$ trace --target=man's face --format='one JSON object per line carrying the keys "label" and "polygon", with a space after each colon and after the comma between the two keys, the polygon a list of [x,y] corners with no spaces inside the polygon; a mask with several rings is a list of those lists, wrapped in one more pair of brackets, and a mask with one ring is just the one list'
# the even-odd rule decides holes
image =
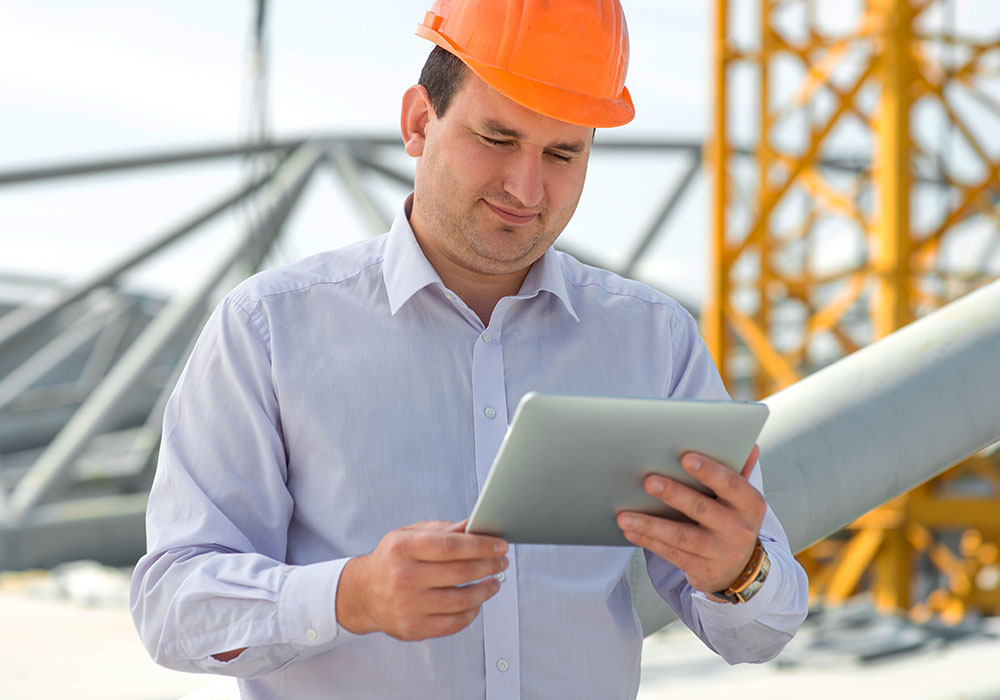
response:
{"label": "man's face", "polygon": [[407,144],[408,153],[420,156],[416,169],[414,202],[410,220],[417,237],[432,263],[443,262],[458,270],[481,275],[505,275],[526,270],[553,243],[573,215],[584,185],[593,129],[548,118],[511,101],[470,72],[442,118],[429,109],[423,139],[416,150]]}

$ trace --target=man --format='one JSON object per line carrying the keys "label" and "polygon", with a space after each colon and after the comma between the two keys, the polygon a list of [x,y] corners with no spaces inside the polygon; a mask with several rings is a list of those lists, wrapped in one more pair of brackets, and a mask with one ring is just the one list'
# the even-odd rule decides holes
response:
{"label": "man", "polygon": [[[570,219],[582,191],[594,127],[626,123],[633,111],[624,83],[629,48],[618,2],[498,2],[494,0],[439,0],[417,32],[437,43],[416,86],[404,93],[401,126],[406,152],[417,159],[415,187],[387,235],[253,277],[228,295],[210,319],[167,408],[160,461],[148,514],[149,553],[136,565],[132,598],[134,620],[153,658],[175,669],[239,675],[243,698],[633,698],[637,693],[642,636],[625,575],[629,548],[518,546],[461,531],[520,397],[531,390],[587,394],[726,398],[725,390],[690,316],[674,301],[642,285],[581,264],[550,247]],[[697,454],[684,457],[685,468],[719,495],[715,501],[659,476],[647,479],[647,491],[693,518],[693,525],[622,512],[619,523],[629,540],[645,548],[648,570],[659,593],[703,640],[730,662],[767,660],[780,651],[806,614],[805,579],[776,520],[763,501],[755,451],[739,476]]]}

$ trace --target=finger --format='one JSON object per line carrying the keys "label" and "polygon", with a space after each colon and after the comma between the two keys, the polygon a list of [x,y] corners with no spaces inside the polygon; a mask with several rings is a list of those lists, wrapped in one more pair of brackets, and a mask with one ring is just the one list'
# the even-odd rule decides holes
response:
{"label": "finger", "polygon": [[419,641],[431,638],[449,636],[467,627],[479,613],[480,607],[477,607],[457,613],[427,614],[418,616],[395,627],[387,633],[396,638],[405,641]]}
{"label": "finger", "polygon": [[741,471],[741,476],[745,479],[749,479],[753,469],[757,462],[760,452],[759,446],[755,444]]}
{"label": "finger", "polygon": [[433,521],[422,521],[399,528],[406,531],[447,531],[456,524],[452,521],[431,520]]}
{"label": "finger", "polygon": [[499,558],[464,560],[449,562],[420,563],[417,573],[423,585],[433,588],[458,586],[494,575],[506,569],[509,563],[506,556]]}
{"label": "finger", "polygon": [[721,560],[704,557],[681,550],[667,542],[663,542],[637,532],[626,532],[626,537],[633,543],[655,554],[679,568],[685,575],[688,581],[695,589],[709,593],[720,590],[733,580],[736,574],[725,565]]}
{"label": "finger", "polygon": [[479,615],[480,607],[455,614],[430,615],[426,619],[427,630],[432,633],[427,636],[436,637],[448,636],[456,633],[467,627]]}
{"label": "finger", "polygon": [[416,560],[427,562],[442,562],[466,560],[496,558],[505,554],[507,550],[507,543],[502,539],[491,536],[452,532],[413,531],[409,540],[409,554]]}
{"label": "finger", "polygon": [[710,548],[711,536],[708,531],[696,525],[675,522],[664,518],[626,511],[619,514],[617,520],[619,526],[627,536],[631,533],[647,542],[658,542],[685,553],[702,558]]}
{"label": "finger", "polygon": [[649,494],[675,509],[700,525],[716,531],[721,531],[732,524],[733,515],[726,506],[719,503],[716,499],[701,493],[677,481],[658,475],[650,475],[644,482],[644,488]]}
{"label": "finger", "polygon": [[496,579],[491,577],[487,580],[461,587],[437,588],[427,592],[425,609],[428,614],[454,614],[478,609],[483,603],[498,592],[501,584]]}
{"label": "finger", "polygon": [[647,534],[627,529],[624,534],[627,539],[634,544],[650,551],[672,564],[686,573],[691,572],[699,572],[708,566],[708,561],[696,554],[682,550],[672,544],[655,539]]}
{"label": "finger", "polygon": [[[740,531],[750,529],[756,535],[765,514],[767,506],[763,496],[747,479],[722,464],[702,455],[687,452],[682,458],[682,465],[686,471],[711,489],[717,496],[717,504],[725,508],[727,512],[737,516],[736,522],[731,521],[723,527],[739,527]],[[737,531],[733,530],[731,534],[735,537]]]}
{"label": "finger", "polygon": [[730,503],[745,503],[761,494],[742,476],[728,467],[705,456],[695,453],[686,453],[682,458],[681,463],[686,472],[699,481],[707,486],[720,498]]}

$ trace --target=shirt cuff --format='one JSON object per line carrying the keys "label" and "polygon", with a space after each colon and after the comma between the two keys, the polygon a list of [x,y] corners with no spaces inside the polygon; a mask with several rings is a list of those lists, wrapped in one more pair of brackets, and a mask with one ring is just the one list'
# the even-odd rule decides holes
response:
{"label": "shirt cuff", "polygon": [[306,648],[337,646],[358,636],[339,625],[336,616],[336,598],[340,577],[344,567],[351,558],[345,558],[312,564],[292,567],[281,587],[278,609],[278,619],[282,635],[288,643]]}
{"label": "shirt cuff", "polygon": [[736,604],[716,601],[700,591],[695,591],[691,596],[698,611],[700,620],[707,626],[718,628],[736,628],[741,627],[757,619],[769,611],[777,593],[780,589],[780,572],[776,571],[774,558],[770,557],[772,569],[758,591],[749,601]]}

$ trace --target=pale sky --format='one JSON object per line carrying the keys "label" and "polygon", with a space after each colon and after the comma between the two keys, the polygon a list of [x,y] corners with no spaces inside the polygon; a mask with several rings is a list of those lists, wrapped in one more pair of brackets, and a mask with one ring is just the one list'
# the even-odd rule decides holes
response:
{"label": "pale sky", "polygon": [[[0,169],[237,140],[246,118],[243,93],[248,73],[248,38],[253,3],[248,1],[130,0],[3,0],[0,9]],[[417,77],[431,44],[412,34],[431,0],[382,0],[364,3],[305,0],[283,0],[270,4],[270,97],[273,131],[278,137],[348,130],[397,134],[400,95]],[[0,268],[72,277],[131,247],[232,185],[239,172],[233,165],[186,166],[0,188]],[[707,10],[702,4],[671,0],[630,0],[625,3],[631,38],[630,90],[637,107],[636,120],[606,137],[703,138],[708,115]],[[612,163],[594,158],[581,207],[563,237],[568,244],[600,259],[620,261],[685,164],[680,160],[637,158]],[[290,224],[282,250],[289,259],[348,242],[365,234],[332,177],[319,172]],[[685,231],[675,237],[676,251],[656,263],[693,296],[705,277],[701,264],[690,261],[704,256],[704,198],[699,185],[688,196]],[[194,275],[221,237],[240,220],[235,216],[205,232],[206,242],[185,247],[143,274],[163,286]]]}
{"label": "pale sky", "polygon": [[[0,4],[0,169],[238,140],[245,120],[244,92],[248,70],[248,39],[253,3],[248,0],[3,0]],[[274,135],[281,137],[346,130],[397,134],[400,95],[414,80],[431,45],[412,33],[432,0],[381,0],[359,3],[340,0],[274,0],[270,9],[270,102]],[[237,165],[212,164],[169,168],[0,188],[0,270],[42,273],[62,278],[77,276],[132,247],[229,189],[241,174]],[[679,0],[623,0],[632,40],[629,85],[638,113],[633,123],[598,137],[705,138],[710,118],[709,39],[710,3]],[[562,239],[567,246],[612,265],[623,259],[685,165],[682,159],[640,157],[593,159],[582,203]],[[706,185],[701,177],[639,275],[688,299],[700,299],[708,276]],[[279,259],[292,259],[354,240],[366,233],[333,177],[321,171],[288,226]],[[244,221],[237,212],[140,274],[141,282],[167,287],[182,285],[211,260],[212,251]],[[959,26],[996,26],[996,0],[957,0],[954,5]],[[818,3],[830,31],[840,31],[856,0]],[[737,15],[737,25],[752,35],[755,18],[744,12]],[[751,127],[752,116],[737,121]]]}

